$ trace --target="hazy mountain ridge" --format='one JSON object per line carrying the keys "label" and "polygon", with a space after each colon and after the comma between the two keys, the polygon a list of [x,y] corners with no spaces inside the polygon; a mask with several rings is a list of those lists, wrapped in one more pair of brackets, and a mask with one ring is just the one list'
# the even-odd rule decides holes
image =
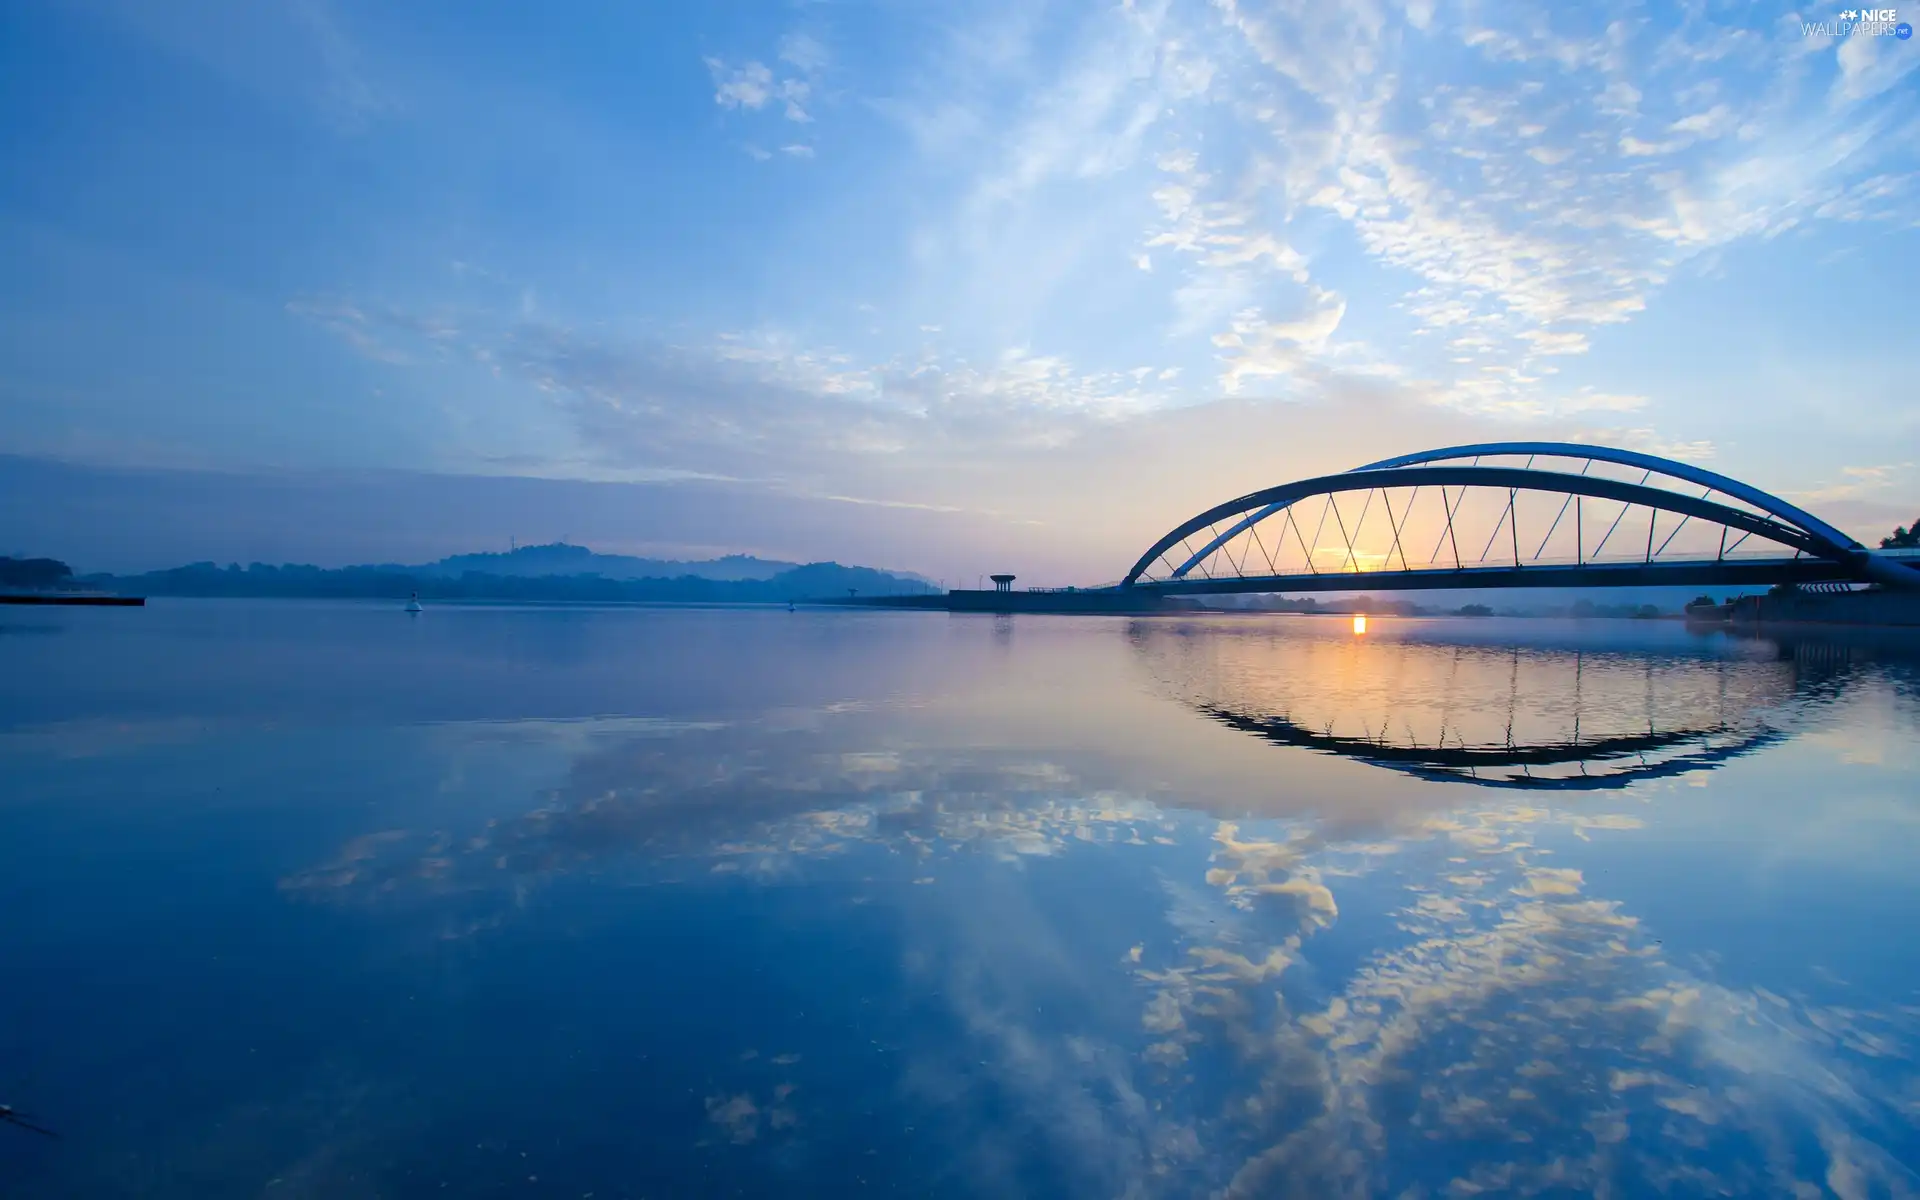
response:
{"label": "hazy mountain ridge", "polygon": [[874,569],[829,562],[790,566],[767,578],[711,578],[688,574],[673,577],[611,578],[601,573],[545,574],[504,574],[470,569],[454,574],[444,564],[472,556],[457,556],[426,567],[371,565],[331,569],[302,564],[227,566],[206,562],[132,575],[88,574],[77,580],[87,586],[147,596],[331,598],[403,598],[414,593],[424,600],[482,600],[764,603],[843,598],[850,592],[861,595],[917,594],[932,590],[921,580]]}
{"label": "hazy mountain ridge", "polygon": [[666,560],[595,552],[587,547],[560,542],[516,548],[509,552],[481,552],[453,555],[425,565],[382,567],[416,574],[458,576],[471,572],[507,577],[573,576],[596,575],[615,580],[670,579],[689,577],[723,581],[768,580],[803,564],[736,554],[708,560]]}

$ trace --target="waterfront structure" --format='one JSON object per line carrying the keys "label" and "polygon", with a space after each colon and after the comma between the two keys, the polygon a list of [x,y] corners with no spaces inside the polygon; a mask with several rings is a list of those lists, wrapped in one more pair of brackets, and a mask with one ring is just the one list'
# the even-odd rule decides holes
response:
{"label": "waterfront structure", "polygon": [[1758,488],[1691,464],[1618,448],[1554,442],[1503,442],[1457,446],[1393,457],[1340,473],[1265,488],[1215,506],[1179,524],[1142,554],[1116,587],[1137,594],[1174,595],[1506,587],[1729,586],[1854,582],[1920,592],[1920,569],[1868,548],[1812,514]]}

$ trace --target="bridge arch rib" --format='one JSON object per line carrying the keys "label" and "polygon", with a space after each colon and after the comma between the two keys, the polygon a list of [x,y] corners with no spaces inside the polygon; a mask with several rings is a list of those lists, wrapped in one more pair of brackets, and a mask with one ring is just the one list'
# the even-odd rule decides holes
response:
{"label": "bridge arch rib", "polygon": [[[1717,473],[1636,452],[1566,443],[1530,442],[1457,446],[1384,460],[1350,471],[1263,489],[1209,508],[1164,535],[1137,560],[1118,586],[1169,592],[1215,592],[1380,587],[1568,586],[1636,583],[1738,583],[1825,579],[1876,579],[1909,587],[1920,582],[1920,572],[1877,558],[1839,530],[1785,501]],[[1422,489],[1437,489],[1449,538],[1454,534],[1455,514],[1469,492],[1505,494],[1512,561],[1466,563],[1456,543],[1450,564],[1430,561],[1414,566],[1400,536]],[[1580,508],[1575,508],[1573,561],[1552,563],[1540,557],[1570,508],[1589,499],[1619,504],[1600,551],[1630,508],[1647,509],[1645,555],[1637,561],[1589,561],[1583,556]],[[1304,569],[1290,574],[1275,569],[1269,552],[1267,574],[1246,574],[1250,552],[1243,546],[1239,565],[1228,550],[1223,560],[1232,570],[1222,578],[1204,566],[1238,537],[1283,514],[1305,556]],[[1386,514],[1394,543],[1392,550],[1371,556],[1388,569],[1362,569],[1337,495],[1366,492],[1358,522],[1363,525],[1376,492],[1386,496]],[[1313,560],[1321,551],[1292,520],[1295,505],[1324,496],[1346,544],[1347,557],[1338,571],[1321,570]],[[1656,560],[1655,532],[1662,515],[1678,520],[1659,547],[1661,555],[1691,521],[1721,530],[1719,543],[1689,561]],[[1543,493],[1560,507],[1535,553],[1522,558],[1518,499]],[[1539,456],[1618,464],[1643,471],[1640,482],[1530,465]],[[1775,548],[1773,559],[1729,561],[1729,534],[1735,549],[1756,535]],[[1649,485],[1654,474],[1705,489],[1700,495]],[[1528,466],[1479,466],[1478,458],[1526,455]],[[1391,492],[1412,488],[1399,516],[1394,512]],[[1162,562],[1169,569],[1156,579],[1145,576]]]}
{"label": "bridge arch rib", "polygon": [[1483,457],[1516,456],[1564,458],[1622,465],[1698,485],[1734,498],[1772,516],[1843,547],[1860,548],[1856,540],[1783,499],[1722,474],[1668,458],[1617,448],[1558,442],[1505,442],[1462,445],[1402,455],[1357,467],[1357,471],[1388,469]]}

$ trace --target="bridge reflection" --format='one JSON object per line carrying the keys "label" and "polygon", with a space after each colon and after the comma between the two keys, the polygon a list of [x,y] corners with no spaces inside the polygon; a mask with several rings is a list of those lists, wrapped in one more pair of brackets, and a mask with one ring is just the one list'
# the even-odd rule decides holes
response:
{"label": "bridge reflection", "polygon": [[1622,788],[1635,781],[1709,770],[1796,734],[1834,695],[1848,656],[1810,656],[1768,642],[1676,644],[1653,653],[1644,645],[1487,645],[1427,639],[1413,627],[1400,636],[1355,638],[1342,625],[1309,618],[1284,622],[1135,623],[1129,640],[1163,691],[1212,721],[1271,742],[1356,759],[1414,776],[1498,788],[1565,790]]}

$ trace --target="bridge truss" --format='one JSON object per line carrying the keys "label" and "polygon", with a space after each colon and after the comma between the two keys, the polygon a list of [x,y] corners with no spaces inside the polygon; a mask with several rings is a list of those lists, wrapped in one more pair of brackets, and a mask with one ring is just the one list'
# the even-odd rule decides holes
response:
{"label": "bridge truss", "polygon": [[1449,588],[1684,585],[1704,587],[1851,581],[1920,588],[1920,571],[1873,553],[1840,531],[1777,496],[1696,466],[1632,451],[1570,443],[1510,442],[1458,446],[1382,460],[1350,471],[1262,489],[1204,511],[1173,529],[1140,557],[1119,587],[1166,594],[1339,591]]}

